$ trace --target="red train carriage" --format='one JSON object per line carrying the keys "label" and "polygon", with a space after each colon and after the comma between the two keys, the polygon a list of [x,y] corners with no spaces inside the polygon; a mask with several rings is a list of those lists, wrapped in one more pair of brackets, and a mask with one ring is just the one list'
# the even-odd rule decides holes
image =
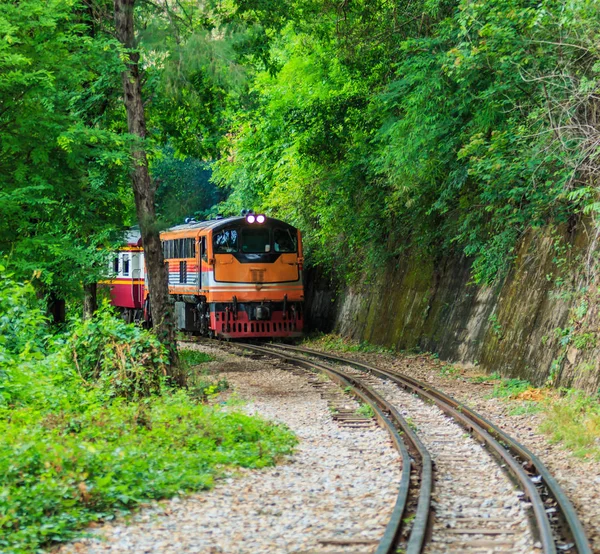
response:
{"label": "red train carriage", "polygon": [[[174,302],[178,329],[199,334],[227,338],[288,337],[301,336],[303,328],[303,260],[301,235],[298,230],[285,222],[260,215],[251,214],[247,216],[188,223],[174,227],[161,234],[165,261],[169,274],[169,292]],[[116,294],[114,304],[129,311],[129,298],[122,304]]]}
{"label": "red train carriage", "polygon": [[111,303],[119,308],[126,320],[130,322],[143,320],[143,309],[146,291],[145,286],[144,256],[141,241],[140,231],[132,230],[125,235],[126,243],[109,262],[109,271],[111,278],[100,283],[110,286]]}

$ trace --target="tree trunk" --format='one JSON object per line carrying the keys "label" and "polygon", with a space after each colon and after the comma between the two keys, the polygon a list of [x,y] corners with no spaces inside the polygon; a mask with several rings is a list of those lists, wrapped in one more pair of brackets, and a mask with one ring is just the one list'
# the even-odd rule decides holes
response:
{"label": "tree trunk", "polygon": [[156,187],[150,176],[144,142],[147,133],[141,89],[139,61],[140,57],[136,50],[133,13],[135,0],[114,0],[114,11],[116,31],[118,39],[124,46],[129,56],[122,77],[124,95],[123,99],[127,114],[129,133],[139,138],[139,143],[132,148],[132,155],[134,166],[132,172],[132,182],[138,220],[140,228],[144,252],[151,310],[155,332],[160,341],[168,348],[171,362],[170,376],[176,384],[185,385],[185,376],[179,367],[177,352],[173,311],[168,292],[168,276],[164,262],[158,227],[156,223],[155,202]]}
{"label": "tree trunk", "polygon": [[83,288],[84,292],[83,307],[83,319],[91,319],[96,311],[97,309],[97,283],[91,283],[89,284],[84,284]]}
{"label": "tree trunk", "polygon": [[64,324],[66,320],[66,304],[64,299],[60,298],[54,293],[50,293],[48,300],[48,314],[51,319],[53,325],[57,325]]}

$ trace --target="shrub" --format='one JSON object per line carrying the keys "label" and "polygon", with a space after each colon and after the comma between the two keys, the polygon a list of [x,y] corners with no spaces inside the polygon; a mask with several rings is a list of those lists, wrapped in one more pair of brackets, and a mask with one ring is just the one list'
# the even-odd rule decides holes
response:
{"label": "shrub", "polygon": [[261,467],[275,463],[278,457],[291,451],[296,441],[290,431],[259,419],[198,403],[189,392],[166,387],[161,376],[166,360],[163,349],[151,333],[126,324],[105,308],[92,321],[72,323],[70,335],[50,335],[44,315],[30,285],[17,283],[5,276],[0,282],[0,549],[2,553],[36,552],[51,541],[64,541],[76,537],[79,529],[91,521],[113,517],[115,513],[131,509],[144,501],[209,487],[214,478],[230,466]]}
{"label": "shrub", "polygon": [[73,325],[70,337],[65,348],[67,355],[76,367],[83,379],[98,381],[109,396],[136,399],[159,393],[161,388],[161,381],[167,374],[168,357],[165,348],[152,333],[137,326],[128,324],[114,314],[106,302],[93,318]]}

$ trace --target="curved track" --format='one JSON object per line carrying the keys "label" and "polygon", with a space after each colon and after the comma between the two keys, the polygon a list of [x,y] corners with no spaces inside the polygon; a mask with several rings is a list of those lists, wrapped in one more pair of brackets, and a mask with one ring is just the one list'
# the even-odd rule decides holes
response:
{"label": "curved track", "polygon": [[[385,533],[377,549],[377,554],[387,554],[395,552],[407,521],[411,520],[410,534],[403,546],[408,554],[419,554],[428,543],[427,531],[430,524],[432,491],[434,480],[432,460],[426,447],[392,402],[381,394],[381,383],[390,383],[436,406],[475,437],[498,462],[522,491],[531,505],[531,528],[538,546],[547,554],[562,552],[589,554],[593,553],[586,536],[572,506],[559,486],[539,459],[528,450],[484,418],[443,393],[411,377],[394,371],[384,370],[353,360],[306,349],[278,344],[270,347],[237,343],[235,346],[280,359],[294,366],[324,373],[343,387],[351,387],[354,395],[373,406],[377,419],[388,431],[403,460],[403,476],[394,511]],[[482,529],[483,536],[490,531]],[[339,364],[346,366],[343,370]]]}
{"label": "curved track", "polygon": [[[405,518],[409,497],[416,496],[418,514],[412,527],[406,551],[411,554],[419,554],[425,541],[433,480],[431,460],[427,451],[408,423],[396,409],[379,394],[354,377],[333,367],[324,365],[314,361],[293,357],[253,345],[239,344],[242,348],[282,359],[293,366],[322,373],[363,402],[371,406],[380,425],[387,430],[394,445],[402,457],[402,476],[395,506],[385,532],[376,550],[376,554],[390,554],[396,551]],[[417,491],[413,483],[421,484]]]}

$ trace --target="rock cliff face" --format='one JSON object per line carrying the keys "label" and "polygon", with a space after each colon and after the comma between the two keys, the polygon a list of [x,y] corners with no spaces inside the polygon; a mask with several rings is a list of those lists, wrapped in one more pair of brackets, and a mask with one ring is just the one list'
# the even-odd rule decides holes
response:
{"label": "rock cliff face", "polygon": [[314,327],[338,332],[343,335],[400,350],[413,349],[435,352],[443,359],[478,365],[487,372],[497,372],[505,376],[527,379],[538,385],[551,384],[556,386],[575,387],[596,392],[600,385],[600,303],[597,250],[598,238],[596,229],[588,222],[579,222],[576,227],[530,232],[520,243],[515,263],[503,281],[492,287],[477,286],[471,283],[471,261],[458,255],[437,260],[413,254],[399,260],[369,277],[369,283],[343,289],[333,298],[330,285],[321,273],[309,272],[307,294],[308,318]]}

